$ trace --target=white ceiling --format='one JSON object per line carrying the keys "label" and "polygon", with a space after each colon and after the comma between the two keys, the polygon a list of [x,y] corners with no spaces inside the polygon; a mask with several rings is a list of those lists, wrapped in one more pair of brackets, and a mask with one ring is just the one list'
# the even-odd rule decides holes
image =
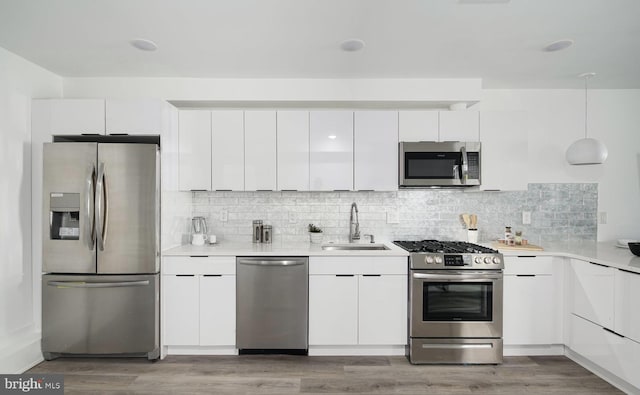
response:
{"label": "white ceiling", "polygon": [[[578,88],[584,85],[577,75],[591,70],[599,74],[588,83],[594,88],[640,88],[640,0],[213,0],[0,0],[0,46],[64,77],[108,77],[304,78],[482,78],[484,88]],[[160,46],[156,52],[142,52],[128,45],[133,38],[150,38]],[[367,42],[364,51],[351,53],[340,50],[339,43],[348,38],[359,38]],[[568,50],[553,53],[541,51],[546,44],[565,37],[576,41]]]}

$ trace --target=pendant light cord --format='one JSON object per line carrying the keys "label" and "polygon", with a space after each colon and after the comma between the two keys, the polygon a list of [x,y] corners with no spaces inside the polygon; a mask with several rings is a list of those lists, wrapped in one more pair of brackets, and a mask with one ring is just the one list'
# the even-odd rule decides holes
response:
{"label": "pendant light cord", "polygon": [[587,137],[587,123],[588,105],[588,101],[587,99],[588,91],[587,87],[589,76],[585,76],[584,81],[585,79],[585,140]]}

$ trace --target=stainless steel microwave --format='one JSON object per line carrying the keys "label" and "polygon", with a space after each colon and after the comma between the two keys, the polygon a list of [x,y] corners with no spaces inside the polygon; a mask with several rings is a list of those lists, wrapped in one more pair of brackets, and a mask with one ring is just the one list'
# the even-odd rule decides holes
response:
{"label": "stainless steel microwave", "polygon": [[400,188],[423,187],[467,187],[480,185],[481,142],[399,142],[399,184]]}

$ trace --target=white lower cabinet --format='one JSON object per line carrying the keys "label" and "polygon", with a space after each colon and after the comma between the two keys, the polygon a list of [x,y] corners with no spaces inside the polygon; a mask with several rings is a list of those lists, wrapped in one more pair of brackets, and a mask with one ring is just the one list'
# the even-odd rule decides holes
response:
{"label": "white lower cabinet", "polygon": [[163,280],[164,313],[165,331],[164,340],[165,344],[181,346],[199,344],[199,290],[198,277],[194,275],[165,275]]}
{"label": "white lower cabinet", "polygon": [[404,345],[407,341],[407,259],[400,257],[355,257],[351,258],[339,257],[311,257],[309,272],[309,346]]}
{"label": "white lower cabinet", "polygon": [[235,349],[236,305],[235,257],[164,257],[163,262],[163,282],[162,289],[164,334],[162,343],[166,346],[224,346]]}
{"label": "white lower cabinet", "polygon": [[562,305],[560,283],[556,277],[552,257],[530,256],[532,257],[505,257],[503,317],[503,337],[505,345],[546,345],[562,343],[562,328],[561,321]]}
{"label": "white lower cabinet", "polygon": [[628,338],[624,337],[581,317],[571,314],[571,340],[570,348],[585,358],[638,388],[640,388],[640,376],[637,371],[640,364],[640,344]]}
{"label": "white lower cabinet", "polygon": [[358,345],[358,277],[354,275],[309,275],[309,345]]}
{"label": "white lower cabinet", "polygon": [[201,275],[199,279],[199,334],[200,332],[199,344],[205,346],[222,346],[235,345],[236,321],[236,275]]}
{"label": "white lower cabinet", "polygon": [[638,301],[640,301],[640,274],[617,270],[615,274],[615,331],[635,341],[640,343],[640,314],[638,311]]}
{"label": "white lower cabinet", "polygon": [[599,264],[573,259],[572,258],[571,265],[573,276],[572,294],[570,312],[593,322],[604,327],[614,328],[614,286],[616,269]]}
{"label": "white lower cabinet", "polygon": [[359,302],[358,317],[358,344],[371,345],[406,344],[407,339],[407,277],[403,275],[361,275],[358,279],[358,298]]}

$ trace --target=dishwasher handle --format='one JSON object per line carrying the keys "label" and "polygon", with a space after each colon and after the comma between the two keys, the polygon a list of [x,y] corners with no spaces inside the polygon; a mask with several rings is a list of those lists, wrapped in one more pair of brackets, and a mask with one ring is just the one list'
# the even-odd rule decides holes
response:
{"label": "dishwasher handle", "polygon": [[258,266],[294,266],[303,265],[307,263],[307,259],[305,258],[300,259],[282,258],[238,258],[236,263],[240,264]]}
{"label": "dishwasher handle", "polygon": [[139,281],[131,281],[109,282],[96,282],[74,281],[48,281],[46,285],[67,288],[103,288],[126,287],[145,286],[149,285],[149,280],[143,280]]}

